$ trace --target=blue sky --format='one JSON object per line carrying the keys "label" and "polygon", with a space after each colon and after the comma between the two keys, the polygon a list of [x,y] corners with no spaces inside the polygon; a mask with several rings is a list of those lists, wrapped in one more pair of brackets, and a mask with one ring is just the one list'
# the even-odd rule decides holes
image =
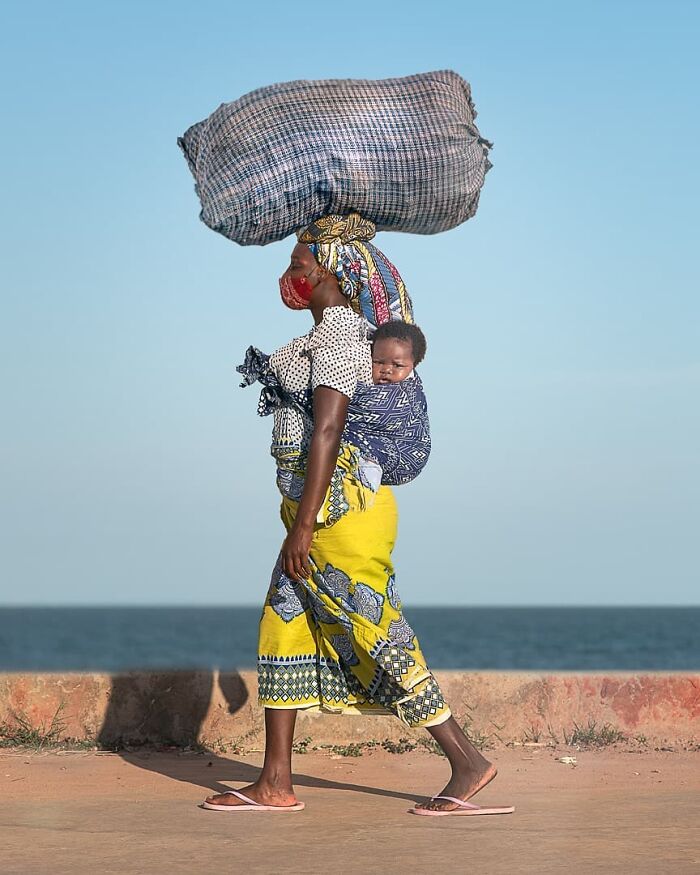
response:
{"label": "blue sky", "polygon": [[375,241],[400,268],[430,346],[421,373],[428,392],[434,436],[433,458],[419,481],[397,491],[401,515],[396,561],[401,592],[408,604],[699,604],[698,548],[700,335],[697,253],[699,185],[696,51],[700,14],[696,3],[364,3],[303,8],[289,3],[240,4],[199,2],[6,4],[0,46],[5,130],[2,140],[2,304],[1,335],[3,419],[0,597],[3,604],[259,604],[282,536],[269,446],[269,422],[255,417],[255,390],[238,390],[234,369],[249,342],[268,350],[307,330],[307,315],[285,312],[276,287],[292,243],[241,249],[200,224],[191,176],[174,141],[189,125],[256,86],[297,78],[385,77],[453,67],[472,83],[480,130],[496,144],[478,215],[457,230],[431,238],[384,233]]}

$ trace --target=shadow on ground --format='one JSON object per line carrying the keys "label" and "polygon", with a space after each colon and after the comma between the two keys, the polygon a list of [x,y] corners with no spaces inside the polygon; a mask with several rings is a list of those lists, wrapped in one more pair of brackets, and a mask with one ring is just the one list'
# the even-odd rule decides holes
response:
{"label": "shadow on ground", "polygon": [[[135,766],[218,793],[231,789],[231,784],[249,784],[257,779],[260,769],[243,761],[217,755],[211,751],[191,757],[185,768],[183,756],[177,753],[166,754],[148,749],[148,745],[184,747],[198,746],[201,727],[209,707],[215,681],[218,685],[232,715],[248,702],[249,694],[243,679],[238,672],[180,671],[176,672],[133,672],[114,676],[108,709],[97,740],[101,748],[114,750],[127,762]],[[367,786],[345,783],[295,772],[294,781],[297,786],[354,791],[374,795],[417,801],[423,797]]]}

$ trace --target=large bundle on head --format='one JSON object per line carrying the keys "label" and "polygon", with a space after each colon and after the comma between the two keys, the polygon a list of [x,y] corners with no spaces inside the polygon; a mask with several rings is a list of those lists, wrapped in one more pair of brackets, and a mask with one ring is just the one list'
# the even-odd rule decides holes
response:
{"label": "large bundle on head", "polygon": [[474,123],[475,112],[468,83],[452,71],[443,71],[387,80],[294,81],[261,88],[233,102],[221,105],[209,118],[190,127],[178,141],[193,173],[202,207],[201,218],[211,228],[239,244],[260,245],[280,240],[323,215],[359,212],[380,229],[431,235],[455,227],[475,214],[487,169],[490,143],[481,137]]}

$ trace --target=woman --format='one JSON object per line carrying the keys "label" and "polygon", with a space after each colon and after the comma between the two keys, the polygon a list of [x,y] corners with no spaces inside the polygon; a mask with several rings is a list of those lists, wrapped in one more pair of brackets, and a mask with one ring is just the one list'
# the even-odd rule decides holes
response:
{"label": "woman", "polygon": [[496,769],[470,743],[451,714],[438,685],[426,665],[416,637],[403,616],[390,559],[398,527],[395,501],[390,487],[368,488],[362,452],[342,439],[350,399],[359,383],[372,383],[371,352],[367,326],[396,318],[412,321],[411,304],[396,270],[369,241],[374,234],[374,225],[354,214],[347,217],[330,216],[318,221],[300,234],[289,267],[280,280],[281,299],[292,309],[310,309],[315,323],[309,334],[294,340],[270,356],[270,364],[287,392],[294,393],[310,388],[313,394],[313,418],[296,404],[276,408],[272,450],[277,462],[279,486],[283,496],[281,513],[287,532],[273,576],[261,619],[258,662],[259,698],[265,709],[266,745],[263,769],[256,783],[242,789],[208,797],[203,806],[223,810],[301,811],[292,786],[291,753],[297,709],[314,708],[329,712],[355,711],[394,714],[410,727],[425,727],[444,751],[453,773],[442,793],[412,810],[418,814],[486,812],[465,802],[496,776]]}

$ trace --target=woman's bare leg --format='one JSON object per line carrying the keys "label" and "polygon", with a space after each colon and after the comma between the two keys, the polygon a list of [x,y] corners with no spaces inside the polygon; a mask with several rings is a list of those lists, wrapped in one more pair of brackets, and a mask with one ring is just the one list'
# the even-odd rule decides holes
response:
{"label": "woman's bare leg", "polygon": [[[263,804],[284,806],[296,804],[296,799],[292,783],[291,762],[293,735],[297,713],[296,709],[281,709],[265,708],[266,743],[263,768],[256,782],[244,788],[240,791],[250,798]],[[222,805],[232,805],[241,804],[241,800],[231,794],[218,794],[207,798],[206,802]]]}
{"label": "woman's bare leg", "polygon": [[[479,791],[496,776],[497,770],[471,743],[452,715],[443,723],[427,729],[446,755],[452,769],[452,777],[440,794],[455,797],[465,801]],[[454,803],[444,800],[424,802],[416,807],[431,809],[453,809],[459,807]]]}

